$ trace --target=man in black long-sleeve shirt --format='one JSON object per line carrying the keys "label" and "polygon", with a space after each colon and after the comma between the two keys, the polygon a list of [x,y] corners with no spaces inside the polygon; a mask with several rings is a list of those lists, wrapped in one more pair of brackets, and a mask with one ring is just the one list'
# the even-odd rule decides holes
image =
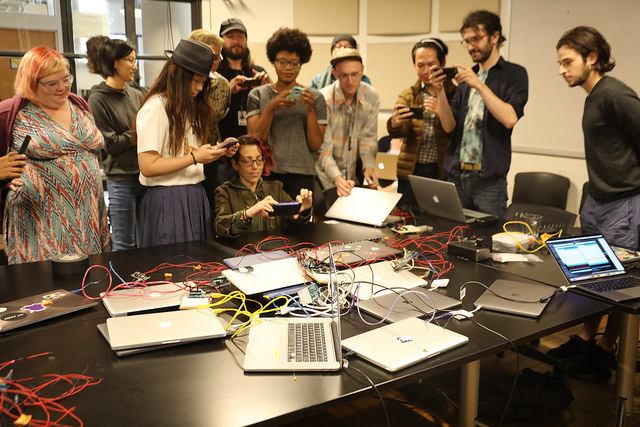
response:
{"label": "man in black long-sleeve shirt", "polygon": [[[581,86],[587,92],[582,123],[585,145],[585,154],[589,179],[589,190],[580,213],[581,226],[583,234],[602,233],[610,244],[638,250],[638,239],[640,224],[640,99],[634,91],[622,82],[605,74],[614,68],[615,63],[611,57],[610,46],[598,31],[589,27],[577,27],[563,34],[557,45],[559,72],[570,87]],[[609,369],[615,367],[615,356],[612,351],[620,331],[621,314],[615,311],[610,314],[605,332],[596,343],[593,339],[601,319],[593,319],[585,323],[580,333],[558,348],[550,350],[548,354],[560,359],[574,359],[568,371],[582,376],[595,375],[605,380],[610,377]]]}

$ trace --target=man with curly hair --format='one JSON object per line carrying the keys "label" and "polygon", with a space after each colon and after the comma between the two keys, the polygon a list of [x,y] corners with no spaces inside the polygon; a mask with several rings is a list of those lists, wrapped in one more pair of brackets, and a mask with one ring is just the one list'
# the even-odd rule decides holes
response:
{"label": "man with curly hair", "polygon": [[322,143],[327,122],[327,109],[325,99],[319,91],[310,87],[305,88],[297,82],[301,66],[310,60],[312,50],[307,35],[298,29],[280,28],[267,41],[267,57],[276,70],[277,80],[274,84],[261,86],[252,90],[249,95],[248,102],[247,125],[249,133],[262,139],[273,147],[274,171],[268,178],[283,181],[285,191],[289,194],[299,194],[302,188],[310,189],[314,187],[315,167],[314,153],[319,150]]}

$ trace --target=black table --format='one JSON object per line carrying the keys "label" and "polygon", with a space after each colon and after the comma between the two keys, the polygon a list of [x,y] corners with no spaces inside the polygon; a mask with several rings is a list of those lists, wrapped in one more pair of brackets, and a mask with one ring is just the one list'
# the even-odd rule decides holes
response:
{"label": "black table", "polygon": [[[246,338],[204,341],[126,357],[118,358],[97,330],[96,325],[105,321],[108,315],[101,304],[91,309],[51,320],[0,335],[0,362],[43,352],[52,352],[54,356],[15,363],[13,379],[49,373],[80,373],[104,379],[102,383],[65,400],[65,407],[75,406],[77,415],[88,425],[101,426],[142,424],[167,425],[220,425],[279,424],[296,420],[370,393],[370,385],[359,373],[348,368],[338,373],[272,374],[245,374],[241,369]],[[461,368],[460,425],[469,426],[476,422],[480,360],[510,347],[504,340],[468,321],[451,320],[449,328],[470,337],[468,344],[393,374],[387,372],[357,358],[349,362],[368,375],[380,389],[392,388],[453,369]],[[489,312],[479,312],[474,319],[489,328],[497,330],[517,345],[576,324],[607,311],[608,305],[579,295],[564,294],[553,299],[542,317],[536,320]],[[90,260],[92,264],[112,265],[123,278],[135,271],[147,271],[162,262],[218,261],[236,251],[224,241],[202,241],[182,244],[95,255]],[[59,287],[72,290],[80,288],[81,277],[56,277],[52,275],[50,261],[0,267],[0,301],[8,301]],[[460,285],[469,280],[478,280],[488,284],[498,278],[514,278],[518,276],[474,263],[456,261],[446,293],[457,298]],[[350,241],[357,239],[335,237],[346,231],[357,233],[353,226],[329,228],[321,224],[317,244],[330,240]],[[348,337],[372,328],[363,324],[353,312],[343,320],[343,337]],[[467,299],[474,300],[482,291],[469,286]],[[379,234],[380,230],[368,229],[367,233]],[[99,290],[97,286],[89,291],[95,296]],[[232,244],[237,247],[244,244],[239,239]]]}

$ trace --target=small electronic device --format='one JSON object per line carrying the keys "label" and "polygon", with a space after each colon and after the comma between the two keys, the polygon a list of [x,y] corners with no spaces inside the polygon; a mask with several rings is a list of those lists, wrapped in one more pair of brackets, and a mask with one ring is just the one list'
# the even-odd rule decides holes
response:
{"label": "small electronic device", "polygon": [[286,96],[286,98],[291,99],[298,99],[300,98],[300,94],[306,89],[301,86],[295,86],[291,89],[291,93],[290,94]]}
{"label": "small electronic device", "polygon": [[412,114],[412,115],[407,118],[411,118],[422,119],[423,117],[423,108],[421,107],[409,107],[409,109]]}
{"label": "small electronic device", "polygon": [[240,83],[239,84],[240,87],[246,88],[259,86],[261,84],[261,80],[254,78],[247,78],[247,79]]}
{"label": "small electronic device", "polygon": [[219,149],[225,149],[234,145],[238,143],[238,140],[236,139],[232,139],[218,145],[216,148]]}
{"label": "small electronic device", "polygon": [[301,204],[298,202],[282,202],[272,206],[273,208],[273,212],[269,212],[269,216],[278,216],[295,215],[299,213],[300,208]]}
{"label": "small electronic device", "polygon": [[443,73],[446,77],[449,80],[453,79],[458,72],[458,69],[455,67],[443,67],[437,69],[442,70]]}
{"label": "small electronic device", "polygon": [[18,154],[23,154],[25,153],[31,139],[31,137],[30,135],[26,135],[18,151]]}

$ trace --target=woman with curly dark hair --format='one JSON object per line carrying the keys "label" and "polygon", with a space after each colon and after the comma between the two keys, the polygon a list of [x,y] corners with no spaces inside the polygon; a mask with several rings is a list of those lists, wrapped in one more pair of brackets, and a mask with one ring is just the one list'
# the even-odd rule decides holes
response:
{"label": "woman with curly dark hair", "polygon": [[312,50],[306,34],[297,29],[280,28],[267,41],[267,57],[275,68],[278,79],[274,84],[261,86],[252,90],[249,95],[247,105],[247,124],[248,132],[261,138],[273,147],[274,171],[268,178],[283,181],[285,191],[289,194],[299,194],[302,188],[313,189],[315,170],[314,154],[321,146],[327,121],[327,110],[324,98],[318,90],[310,87],[304,88],[297,81],[301,66],[310,60]]}

